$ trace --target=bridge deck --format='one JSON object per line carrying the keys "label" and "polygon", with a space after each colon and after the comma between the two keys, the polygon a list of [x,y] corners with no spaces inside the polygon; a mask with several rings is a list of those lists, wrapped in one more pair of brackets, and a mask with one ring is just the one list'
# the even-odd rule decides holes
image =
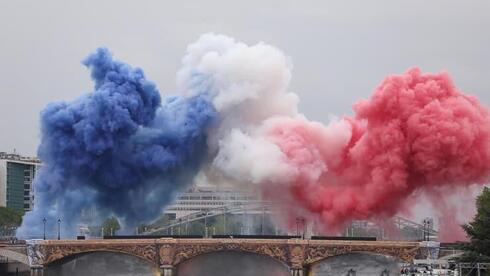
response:
{"label": "bridge deck", "polygon": [[420,246],[420,242],[408,241],[373,241],[351,240],[322,240],[300,239],[243,239],[229,237],[231,238],[202,238],[198,239],[194,238],[191,239],[181,238],[135,239],[97,239],[75,240],[35,240],[36,244],[49,246],[50,245],[74,245],[103,244],[144,244],[165,243],[169,242],[176,243],[190,243],[194,244],[209,243],[251,243],[292,244],[303,244],[326,245],[369,245],[381,247],[389,246],[406,247]]}
{"label": "bridge deck", "polygon": [[158,266],[175,266],[182,262],[204,253],[231,250],[248,252],[270,256],[292,267],[302,267],[322,260],[328,257],[345,254],[352,252],[369,252],[387,255],[409,262],[413,260],[420,247],[419,242],[390,241],[327,240],[291,239],[253,239],[219,238],[186,239],[182,238],[160,238],[158,239],[99,239],[77,240],[33,240],[28,242],[28,251],[31,263],[35,265],[44,266],[68,256],[89,252],[100,251],[109,251],[130,254],[144,259]]}

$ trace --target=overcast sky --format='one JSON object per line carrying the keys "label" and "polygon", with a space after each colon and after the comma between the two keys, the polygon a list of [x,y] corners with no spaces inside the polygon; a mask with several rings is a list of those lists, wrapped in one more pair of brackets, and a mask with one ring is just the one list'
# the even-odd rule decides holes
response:
{"label": "overcast sky", "polygon": [[449,71],[460,89],[477,96],[486,104],[490,104],[490,1],[448,1],[438,0],[396,1],[392,0],[376,1],[236,1],[130,1],[42,1],[0,1],[0,151],[16,151],[28,155],[35,154],[39,139],[38,123],[39,113],[48,102],[59,100],[69,100],[91,91],[92,84],[87,71],[79,62],[98,46],[108,46],[117,58],[143,68],[149,78],[156,82],[163,95],[175,94],[175,75],[187,45],[206,32],[222,33],[251,44],[263,41],[282,49],[292,60],[294,66],[291,90],[299,94],[301,99],[300,109],[311,119],[326,122],[329,115],[351,113],[351,104],[361,97],[368,97],[385,75],[392,73],[400,73],[412,66],[419,66],[424,71]]}

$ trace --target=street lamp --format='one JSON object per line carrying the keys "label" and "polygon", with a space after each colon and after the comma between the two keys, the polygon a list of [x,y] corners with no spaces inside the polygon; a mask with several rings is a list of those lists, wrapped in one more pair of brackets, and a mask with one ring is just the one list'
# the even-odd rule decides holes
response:
{"label": "street lamp", "polygon": [[300,218],[296,218],[296,228],[297,232],[296,230],[296,236],[299,236],[299,226]]}
{"label": "street lamp", "polygon": [[180,219],[177,221],[179,221],[178,225],[179,225],[178,231],[178,235],[181,235],[181,230],[182,222],[182,218],[178,218]]}
{"label": "street lamp", "polygon": [[302,218],[303,233],[303,237],[301,238],[305,239],[306,234],[307,230],[306,219],[304,218]]}
{"label": "street lamp", "polygon": [[225,236],[226,232],[226,207],[223,207],[223,233]]}
{"label": "street lamp", "polygon": [[58,219],[58,240],[60,240],[60,229],[61,219]]}
{"label": "street lamp", "polygon": [[43,239],[46,240],[46,222],[47,222],[46,218],[43,218]]}
{"label": "street lamp", "polygon": [[189,218],[187,216],[185,224],[185,234],[188,235],[189,234],[188,231],[188,227],[189,221],[188,223]]}
{"label": "street lamp", "polygon": [[299,236],[300,236],[300,229],[299,227],[301,223],[302,229],[302,233],[303,231],[301,238],[305,239],[306,228],[305,230],[306,225],[306,221],[305,218],[300,217],[296,218],[296,235]]}
{"label": "street lamp", "polygon": [[204,215],[204,237],[206,237],[206,239],[208,235],[207,230],[207,209],[204,213],[203,211]]}
{"label": "street lamp", "polygon": [[262,207],[262,211],[261,222],[261,228],[260,226],[261,231],[261,235],[264,235],[264,221],[265,213],[265,209],[266,208]]}
{"label": "street lamp", "polygon": [[424,241],[429,241],[430,235],[430,227],[431,223],[430,219],[427,218],[423,220],[423,227]]}

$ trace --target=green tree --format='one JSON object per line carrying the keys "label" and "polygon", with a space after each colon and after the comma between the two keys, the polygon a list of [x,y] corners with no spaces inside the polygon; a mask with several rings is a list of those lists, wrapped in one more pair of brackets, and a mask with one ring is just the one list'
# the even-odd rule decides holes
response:
{"label": "green tree", "polygon": [[481,195],[478,196],[476,201],[477,213],[471,222],[462,226],[470,239],[470,243],[466,246],[467,252],[463,258],[464,261],[483,262],[490,262],[490,187],[485,187]]}
{"label": "green tree", "polygon": [[102,226],[104,235],[108,236],[109,235],[116,235],[116,233],[119,229],[120,231],[120,225],[118,219],[115,217],[113,216],[105,220]]}
{"label": "green tree", "polygon": [[22,222],[22,217],[24,213],[21,211],[6,207],[0,207],[0,227],[14,227],[19,226]]}

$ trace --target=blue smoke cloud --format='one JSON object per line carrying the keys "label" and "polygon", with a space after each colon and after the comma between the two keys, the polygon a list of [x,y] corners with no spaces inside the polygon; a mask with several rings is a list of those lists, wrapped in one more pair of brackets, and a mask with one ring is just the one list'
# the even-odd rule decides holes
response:
{"label": "blue smoke cloud", "polygon": [[35,179],[35,199],[34,210],[26,214],[17,235],[21,237],[42,236],[43,218],[48,220],[48,232],[56,227],[56,220],[61,217],[63,234],[76,234],[83,210],[96,210],[99,221],[112,214],[121,219],[126,229],[133,229],[136,225],[156,218],[177,192],[189,185],[206,156],[206,131],[216,120],[217,115],[206,91],[190,97],[172,97],[162,100],[155,84],[145,78],[144,72],[114,59],[107,49],[101,47],[82,62],[90,69],[95,85],[95,91],[68,103],[62,102],[49,104],[41,113],[41,142],[38,153],[44,164]]}

